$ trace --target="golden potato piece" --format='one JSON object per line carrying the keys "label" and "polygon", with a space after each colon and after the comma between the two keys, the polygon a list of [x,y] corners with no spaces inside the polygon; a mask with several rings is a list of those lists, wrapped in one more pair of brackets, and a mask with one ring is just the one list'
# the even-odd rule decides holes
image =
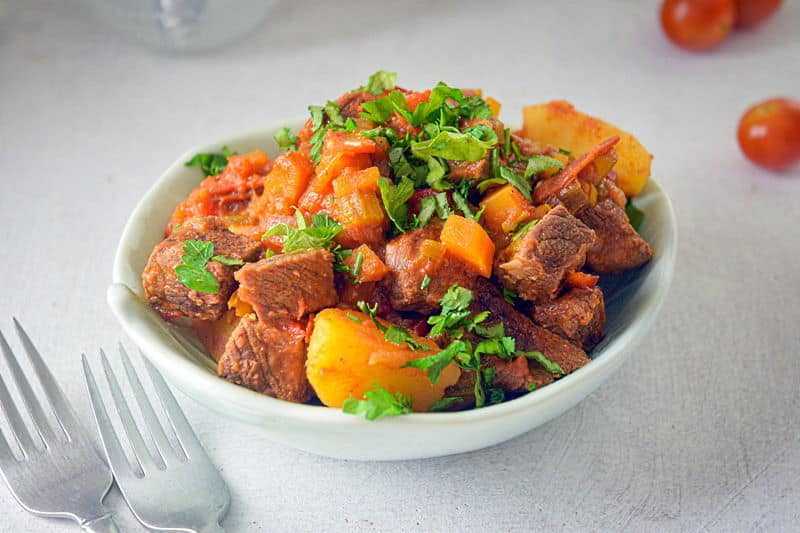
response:
{"label": "golden potato piece", "polygon": [[523,126],[521,134],[528,139],[571,150],[575,156],[579,156],[606,139],[615,135],[620,137],[620,141],[616,147],[619,159],[615,167],[619,185],[628,196],[633,196],[639,193],[645,185],[650,175],[652,156],[634,136],[606,122],[578,111],[567,101],[553,101],[549,103],[523,107]]}
{"label": "golden potato piece", "polygon": [[408,361],[432,355],[440,351],[436,344],[427,339],[414,336],[414,340],[430,349],[413,351],[405,344],[400,345],[388,341],[367,314],[328,307],[317,314],[308,347],[306,368],[308,379],[322,403],[330,407],[340,407],[348,397],[362,399],[365,391],[376,385],[411,398],[414,411],[427,411],[435,402],[443,397],[446,388],[456,383],[462,372],[453,362],[443,370],[436,384],[432,384],[424,371],[414,368],[400,368]]}

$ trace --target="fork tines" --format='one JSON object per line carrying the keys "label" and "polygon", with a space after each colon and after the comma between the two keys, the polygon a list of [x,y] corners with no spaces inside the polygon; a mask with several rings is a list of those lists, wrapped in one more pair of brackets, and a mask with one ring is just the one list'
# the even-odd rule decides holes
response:
{"label": "fork tines", "polygon": [[[38,398],[3,334],[0,330],[0,346],[5,362],[16,385],[23,402],[30,415],[37,436],[31,435],[24,422],[1,375],[0,378],[0,405],[6,417],[10,431],[17,442],[24,457],[34,454],[39,449],[49,447],[59,441],[66,441],[85,437],[83,430],[63,392],[44,362],[31,340],[18,321],[14,319],[15,327],[30,361],[49,403],[49,407],[58,423],[57,429],[52,427]],[[9,447],[4,438],[0,443],[5,448]]]}
{"label": "fork tines", "polygon": [[[82,356],[83,369],[97,424],[108,459],[118,485],[129,506],[141,523],[152,529],[222,531],[218,523],[227,511],[230,501],[227,487],[194,433],[177,402],[159,373],[144,357],[142,359],[178,445],[173,445],[150,400],[124,347],[120,344],[119,349],[125,373],[151,444],[147,444],[126,400],[116,376],[104,351],[100,350],[100,358],[112,400],[123,428],[128,447],[132,451],[133,465],[127,458],[124,447],[113,425],[87,358]],[[169,488],[181,487],[179,494]],[[198,507],[198,502],[207,502],[207,505]]]}

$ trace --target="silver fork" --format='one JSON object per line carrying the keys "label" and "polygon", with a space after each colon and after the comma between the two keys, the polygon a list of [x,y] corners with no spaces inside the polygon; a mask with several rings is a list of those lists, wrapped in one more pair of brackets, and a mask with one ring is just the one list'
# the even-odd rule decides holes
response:
{"label": "silver fork", "polygon": [[32,421],[36,434],[30,434],[1,375],[0,378],[0,406],[23,457],[18,461],[5,437],[0,433],[0,472],[14,496],[25,509],[34,514],[49,517],[69,518],[78,522],[84,531],[98,533],[119,533],[110,514],[101,504],[112,483],[111,473],[99,455],[53,376],[21,325],[14,319],[15,327],[32,366],[44,390],[48,404],[58,423],[58,427],[52,427],[38,398],[1,331],[0,346],[3,356]]}
{"label": "silver fork", "polygon": [[86,356],[82,356],[83,368],[97,424],[109,462],[118,486],[134,514],[143,525],[154,530],[200,533],[225,532],[219,523],[227,512],[230,504],[230,495],[226,484],[202,447],[175,399],[158,371],[143,357],[145,366],[180,446],[172,446],[124,348],[119,346],[125,372],[154,447],[154,453],[150,452],[120,389],[119,384],[104,352],[100,352],[102,365],[115,406],[134,457],[133,466],[127,459],[123,448],[110,420]]}

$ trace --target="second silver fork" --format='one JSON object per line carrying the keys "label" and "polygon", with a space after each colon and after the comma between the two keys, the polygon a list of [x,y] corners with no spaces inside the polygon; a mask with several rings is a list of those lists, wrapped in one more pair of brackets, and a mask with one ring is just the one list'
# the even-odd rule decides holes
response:
{"label": "second silver fork", "polygon": [[153,385],[180,445],[176,447],[171,444],[124,348],[120,345],[120,354],[126,374],[152,443],[153,451],[149,450],[123,395],[118,382],[105,354],[101,349],[101,361],[112,398],[134,457],[133,465],[128,461],[121,443],[112,425],[86,356],[82,356],[83,368],[100,435],[117,484],[135,516],[146,527],[157,530],[202,533],[225,532],[219,524],[230,506],[230,496],[227,486],[200,443],[160,374],[146,359],[142,357]]}

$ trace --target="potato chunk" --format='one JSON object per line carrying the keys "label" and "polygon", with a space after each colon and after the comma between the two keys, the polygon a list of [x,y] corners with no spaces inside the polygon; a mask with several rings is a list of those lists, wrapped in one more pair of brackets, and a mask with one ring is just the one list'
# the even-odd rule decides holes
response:
{"label": "potato chunk", "polygon": [[[443,397],[445,389],[458,381],[461,371],[453,362],[442,371],[436,384],[432,384],[423,370],[401,367],[408,361],[432,355],[440,350],[433,341],[413,335],[414,340],[428,348],[414,351],[405,344],[396,344],[386,340],[384,334],[366,314],[328,307],[317,314],[308,347],[306,368],[308,379],[322,403],[330,407],[341,407],[344,401],[350,397],[361,399],[365,391],[376,385],[411,398],[414,411],[427,411],[433,403]],[[379,322],[387,327],[392,324]]]}
{"label": "potato chunk", "polygon": [[553,101],[548,103],[524,107],[523,112],[523,127],[521,132],[523,136],[532,140],[553,145],[573,151],[575,156],[579,156],[609,137],[619,136],[620,140],[616,147],[619,158],[615,168],[619,185],[628,196],[635,196],[643,189],[650,175],[652,156],[634,136],[604,121],[578,111],[567,101]]}

